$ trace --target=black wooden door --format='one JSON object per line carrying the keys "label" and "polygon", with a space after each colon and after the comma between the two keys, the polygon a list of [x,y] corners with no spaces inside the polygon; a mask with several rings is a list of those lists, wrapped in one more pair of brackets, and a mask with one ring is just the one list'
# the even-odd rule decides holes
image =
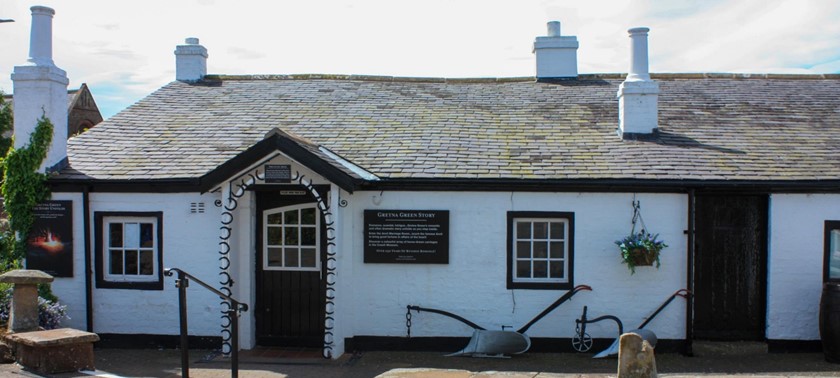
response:
{"label": "black wooden door", "polygon": [[326,237],[324,221],[315,201],[305,190],[288,190],[262,191],[257,193],[256,262],[256,301],[255,308],[257,343],[261,345],[271,345],[317,347],[323,345],[324,329],[325,283],[324,276]]}
{"label": "black wooden door", "polygon": [[696,202],[696,241],[694,287],[694,335],[697,339],[720,340],[763,340],[765,336],[767,241],[767,197],[762,195],[698,195]]}

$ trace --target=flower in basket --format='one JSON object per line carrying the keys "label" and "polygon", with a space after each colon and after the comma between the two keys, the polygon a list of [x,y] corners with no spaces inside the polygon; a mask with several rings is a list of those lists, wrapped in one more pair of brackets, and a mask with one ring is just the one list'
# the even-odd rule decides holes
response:
{"label": "flower in basket", "polygon": [[615,241],[621,252],[623,263],[627,264],[633,275],[637,266],[651,266],[655,262],[658,269],[660,265],[659,255],[661,250],[668,246],[662,241],[657,239],[658,234],[652,234],[642,229],[640,232],[631,234],[620,240]]}

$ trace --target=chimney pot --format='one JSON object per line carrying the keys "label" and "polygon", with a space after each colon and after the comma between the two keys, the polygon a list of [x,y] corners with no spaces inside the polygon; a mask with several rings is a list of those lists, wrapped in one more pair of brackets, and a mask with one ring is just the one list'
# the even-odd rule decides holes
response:
{"label": "chimney pot", "polygon": [[631,39],[631,66],[626,80],[631,81],[637,81],[650,80],[648,60],[648,33],[650,29],[646,27],[629,28],[628,32]]}
{"label": "chimney pot", "polygon": [[547,36],[554,37],[560,37],[561,35],[561,25],[559,21],[551,21],[547,23]]}
{"label": "chimney pot", "polygon": [[577,51],[579,44],[575,36],[562,36],[560,22],[558,21],[552,21],[547,23],[547,36],[538,36],[534,42],[533,51],[536,56],[536,74],[537,80],[546,79],[569,78],[577,78]]}
{"label": "chimney pot", "polygon": [[185,43],[188,45],[199,45],[199,39],[194,37],[190,37],[185,39]]}
{"label": "chimney pot", "polygon": [[33,63],[40,66],[49,66],[53,65],[52,52],[52,20],[55,13],[53,9],[42,6],[34,6],[30,8],[32,17],[30,36],[29,62]]}

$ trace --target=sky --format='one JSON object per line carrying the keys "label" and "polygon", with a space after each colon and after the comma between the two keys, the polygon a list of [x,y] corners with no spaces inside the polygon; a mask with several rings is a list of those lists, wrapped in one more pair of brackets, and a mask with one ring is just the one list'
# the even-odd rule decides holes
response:
{"label": "sky", "polygon": [[53,21],[53,57],[56,65],[68,72],[71,90],[86,82],[106,119],[176,78],[174,48],[188,37],[197,37],[208,50],[208,74],[287,74],[304,73],[353,74],[422,77],[511,77],[534,76],[535,64],[532,49],[535,37],[545,35],[547,21],[560,20],[563,35],[575,35],[579,42],[578,73],[627,73],[630,45],[627,28],[649,26],[650,72],[705,72],[822,74],[840,72],[840,0],[371,0],[337,1],[331,0],[234,1],[222,0],[149,0],[137,1],[91,0],[0,0],[0,19],[15,19],[13,23],[0,23],[0,90],[11,94],[13,66],[26,64],[31,20],[30,6],[45,5],[57,11]]}

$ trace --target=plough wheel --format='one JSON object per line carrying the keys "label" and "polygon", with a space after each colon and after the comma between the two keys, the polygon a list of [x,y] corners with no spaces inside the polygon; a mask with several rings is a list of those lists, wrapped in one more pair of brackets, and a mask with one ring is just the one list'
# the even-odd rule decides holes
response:
{"label": "plough wheel", "polygon": [[577,334],[573,337],[572,342],[573,348],[577,351],[583,353],[588,351],[591,349],[593,341],[590,335],[585,332],[581,338],[581,334]]}

